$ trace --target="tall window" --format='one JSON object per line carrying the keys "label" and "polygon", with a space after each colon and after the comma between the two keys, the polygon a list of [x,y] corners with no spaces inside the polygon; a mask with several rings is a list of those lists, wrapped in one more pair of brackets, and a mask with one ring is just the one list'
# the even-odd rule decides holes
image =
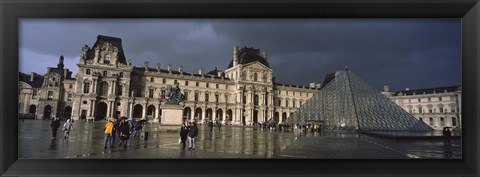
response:
{"label": "tall window", "polygon": [[149,98],[153,98],[153,93],[154,93],[153,89],[149,89]]}
{"label": "tall window", "polygon": [[254,95],[254,105],[257,106],[258,106],[259,102],[259,99],[258,95]]}
{"label": "tall window", "polygon": [[165,84],[166,84],[166,79],[162,79],[162,83]]}
{"label": "tall window", "polygon": [[457,121],[455,117],[450,118],[452,119],[452,126],[457,126]]}
{"label": "tall window", "polygon": [[439,101],[442,101],[442,97],[439,97]]}
{"label": "tall window", "polygon": [[243,104],[246,104],[247,98],[246,96],[243,96]]}
{"label": "tall window", "polygon": [[220,88],[219,87],[219,84],[216,84],[216,89]]}
{"label": "tall window", "polygon": [[209,100],[209,94],[207,93],[205,93],[205,102],[208,102]]}
{"label": "tall window", "polygon": [[86,69],[86,75],[90,75],[91,74],[91,70],[90,69]]}
{"label": "tall window", "polygon": [[441,127],[445,126],[445,120],[442,116],[440,119],[440,126],[443,126]]}
{"label": "tall window", "polygon": [[246,77],[246,72],[244,72],[246,71],[242,72],[241,76],[243,78],[241,79],[245,81],[247,76]]}
{"label": "tall window", "polygon": [[432,109],[429,109],[429,113],[433,113]]}
{"label": "tall window", "polygon": [[167,92],[165,90],[161,90],[161,98],[165,98],[165,93]]}
{"label": "tall window", "polygon": [[53,98],[53,91],[48,91],[48,95],[47,100],[52,100]]}
{"label": "tall window", "polygon": [[36,99],[37,97],[37,93],[38,93],[36,89],[31,90],[33,91],[32,94],[32,99]]}
{"label": "tall window", "polygon": [[215,102],[218,103],[219,101],[219,95],[217,93],[215,96]]}
{"label": "tall window", "polygon": [[184,91],[184,96],[185,100],[188,100],[188,92],[186,91]]}
{"label": "tall window", "polygon": [[102,82],[100,86],[100,95],[106,96],[108,93],[108,86],[107,82]]}
{"label": "tall window", "polygon": [[123,86],[122,85],[118,85],[117,90],[117,95],[121,96],[123,93]]}
{"label": "tall window", "polygon": [[103,71],[103,76],[106,77],[107,77],[107,71]]}
{"label": "tall window", "polygon": [[440,113],[443,113],[444,112],[444,108],[440,108]]}
{"label": "tall window", "polygon": [[174,85],[175,85],[179,82],[177,80],[174,80]]}
{"label": "tall window", "polygon": [[90,83],[89,82],[85,82],[84,84],[84,88],[83,93],[88,94],[89,93]]}
{"label": "tall window", "polygon": [[152,83],[154,82],[154,78],[152,76],[150,79],[151,84]]}
{"label": "tall window", "polygon": [[197,102],[198,102],[199,97],[199,93],[195,93],[194,96],[194,101]]}
{"label": "tall window", "polygon": [[225,94],[225,103],[228,103],[228,96],[229,95]]}
{"label": "tall window", "polygon": [[71,84],[69,84],[69,88],[72,89],[73,87],[73,85]]}
{"label": "tall window", "polygon": [[257,81],[257,73],[254,73],[254,81]]}
{"label": "tall window", "polygon": [[209,88],[209,83],[206,83],[206,88]]}
{"label": "tall window", "polygon": [[264,74],[263,76],[263,80],[266,84],[267,80],[267,74]]}
{"label": "tall window", "polygon": [[287,98],[286,103],[286,107],[289,107],[289,100]]}
{"label": "tall window", "polygon": [[142,93],[140,92],[142,92],[142,88],[136,88],[136,97],[141,97]]}
{"label": "tall window", "polygon": [[296,102],[297,101],[293,100],[293,107],[296,107]]}
{"label": "tall window", "polygon": [[418,102],[421,102],[421,100],[422,99],[418,98]]}
{"label": "tall window", "polygon": [[120,78],[123,78],[123,72],[120,72],[119,74]]}
{"label": "tall window", "polygon": [[434,122],[432,117],[430,117],[429,120],[429,125],[432,126],[434,125]]}
{"label": "tall window", "polygon": [[72,94],[68,94],[67,97],[67,101],[71,101],[72,99]]}
{"label": "tall window", "polygon": [[199,87],[199,82],[197,82],[195,83],[196,87]]}
{"label": "tall window", "polygon": [[107,54],[105,55],[104,56],[104,64],[109,64],[110,62],[110,56],[111,55]]}
{"label": "tall window", "polygon": [[188,81],[185,81],[185,86],[188,86]]}

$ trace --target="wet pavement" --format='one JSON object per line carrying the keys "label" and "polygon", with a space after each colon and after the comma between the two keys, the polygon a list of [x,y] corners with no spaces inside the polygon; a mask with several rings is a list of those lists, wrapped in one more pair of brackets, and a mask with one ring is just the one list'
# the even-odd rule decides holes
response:
{"label": "wet pavement", "polygon": [[[200,130],[195,150],[183,150],[178,142],[179,132],[176,127],[166,127],[153,123],[147,123],[144,129],[149,135],[147,140],[140,138],[130,138],[128,148],[116,146],[104,150],[103,146],[104,140],[103,130],[104,122],[88,123],[76,121],[68,142],[63,140],[63,133],[60,127],[57,135],[57,139],[53,140],[51,136],[50,122],[42,120],[26,120],[19,122],[19,158],[47,159],[56,158],[112,158],[116,159],[149,158],[303,158],[326,159],[397,159],[420,158],[461,158],[461,140],[452,140],[452,146],[445,147],[442,140],[390,140],[357,133],[341,133],[337,132],[323,133],[309,133],[264,131],[260,129],[229,126],[223,126],[219,129],[215,127],[211,133],[208,127],[199,125]],[[118,145],[118,138],[114,144]]]}

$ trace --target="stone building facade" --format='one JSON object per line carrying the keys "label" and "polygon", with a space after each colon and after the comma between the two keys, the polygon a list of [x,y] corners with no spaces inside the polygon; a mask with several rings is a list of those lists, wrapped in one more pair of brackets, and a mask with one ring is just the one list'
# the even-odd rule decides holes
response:
{"label": "stone building facade", "polygon": [[[21,73],[20,81],[24,80],[27,82],[20,82],[19,113],[28,113],[35,112],[38,118],[50,118],[43,113],[50,105],[52,113],[56,111],[58,116],[68,115],[75,119],[99,120],[105,118],[125,116],[135,118],[144,118],[152,122],[161,122],[161,109],[164,102],[162,98],[168,86],[178,83],[182,92],[186,96],[186,100],[182,102],[184,118],[193,119],[201,123],[208,121],[219,121],[226,124],[247,125],[252,125],[256,123],[269,122],[282,123],[320,88],[320,84],[313,83],[308,86],[301,86],[276,83],[273,76],[273,72],[269,65],[266,52],[258,49],[244,47],[242,48],[234,47],[232,58],[228,67],[224,70],[215,69],[206,73],[201,69],[194,73],[184,72],[182,65],[175,68],[168,64],[165,70],[159,62],[152,66],[146,61],[143,67],[132,66],[131,61],[126,59],[120,38],[99,35],[93,47],[83,46],[78,65],[78,73],[75,78],[71,78],[71,72],[59,65],[56,69],[51,67],[45,76],[34,74],[35,78],[28,81],[28,75]],[[33,90],[37,90],[37,99],[33,99]],[[32,105],[36,107],[35,111],[29,109]],[[61,70],[65,71],[63,75],[57,72]]]}
{"label": "stone building facade", "polygon": [[413,115],[416,119],[423,121],[436,130],[442,130],[445,126],[461,129],[462,114],[461,110],[461,86],[453,86],[434,88],[412,90],[408,89],[401,91],[390,92],[388,86],[385,86],[382,93],[385,95],[406,111]]}

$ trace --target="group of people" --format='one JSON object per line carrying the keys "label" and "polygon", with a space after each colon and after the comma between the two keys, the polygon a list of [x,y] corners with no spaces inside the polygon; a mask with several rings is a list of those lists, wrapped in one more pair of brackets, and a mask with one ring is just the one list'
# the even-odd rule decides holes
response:
{"label": "group of people", "polygon": [[105,138],[104,145],[104,149],[108,149],[108,144],[110,144],[110,147],[114,147],[115,141],[117,136],[120,137],[121,142],[117,145],[119,146],[123,145],[126,149],[131,135],[133,134],[133,137],[139,137],[140,132],[144,126],[143,122],[138,122],[130,121],[129,122],[127,117],[123,117],[119,119],[113,118],[111,118],[107,119],[107,123],[105,125],[104,130]]}
{"label": "group of people", "polygon": [[189,150],[195,150],[195,146],[197,135],[198,137],[199,130],[197,125],[196,122],[192,121],[188,121],[188,125],[186,121],[185,120],[182,124],[180,131],[180,142],[182,145],[182,149],[185,149],[187,137],[189,138]]}
{"label": "group of people", "polygon": [[[63,125],[62,131],[64,132],[64,141],[68,141],[69,139],[70,131],[73,130],[73,123],[72,119],[68,118],[64,124]],[[52,118],[52,123],[51,121],[50,126],[52,130],[52,139],[55,140],[57,136],[58,129],[60,126],[60,122],[59,118]]]}

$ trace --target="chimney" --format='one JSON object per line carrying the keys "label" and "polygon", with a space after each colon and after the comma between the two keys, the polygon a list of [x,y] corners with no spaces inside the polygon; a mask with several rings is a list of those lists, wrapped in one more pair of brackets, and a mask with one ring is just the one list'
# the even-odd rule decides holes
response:
{"label": "chimney", "polygon": [[183,72],[183,65],[180,65],[178,68],[178,72],[182,74]]}
{"label": "chimney", "polygon": [[160,72],[161,70],[161,64],[159,63],[158,62],[156,66],[157,72]]}
{"label": "chimney", "polygon": [[200,68],[198,71],[198,73],[199,75],[203,75],[203,68]]}
{"label": "chimney", "polygon": [[262,55],[265,60],[267,60],[267,56],[268,58],[267,53],[266,51],[262,51]]}
{"label": "chimney", "polygon": [[235,67],[237,65],[238,61],[238,46],[234,46],[233,55],[233,67]]}
{"label": "chimney", "polygon": [[172,65],[170,64],[169,63],[167,69],[169,73],[171,73]]}
{"label": "chimney", "polygon": [[145,71],[148,71],[148,67],[149,63],[148,61],[145,61],[144,65],[145,69]]}
{"label": "chimney", "polygon": [[316,88],[320,88],[321,86],[321,84],[316,84]]}
{"label": "chimney", "polygon": [[384,92],[389,92],[389,87],[390,86],[386,85],[384,87]]}
{"label": "chimney", "polygon": [[222,76],[222,72],[220,70],[218,73],[217,71],[217,76],[220,77]]}
{"label": "chimney", "polygon": [[309,84],[311,88],[312,88],[316,87],[316,83],[313,82]]}
{"label": "chimney", "polygon": [[409,91],[410,89],[409,88],[405,88],[405,91]]}
{"label": "chimney", "polygon": [[36,73],[34,72],[32,72],[31,75],[30,81],[33,82],[33,81],[36,77]]}

